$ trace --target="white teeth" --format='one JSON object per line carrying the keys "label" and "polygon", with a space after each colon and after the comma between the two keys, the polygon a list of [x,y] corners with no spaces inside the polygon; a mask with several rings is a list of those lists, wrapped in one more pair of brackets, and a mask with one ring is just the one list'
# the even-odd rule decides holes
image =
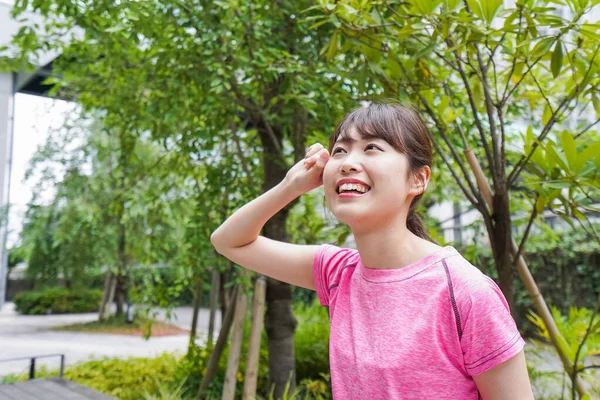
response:
{"label": "white teeth", "polygon": [[338,187],[338,193],[340,193],[346,191],[357,191],[362,193],[366,193],[369,189],[369,188],[360,184],[356,184],[344,183]]}

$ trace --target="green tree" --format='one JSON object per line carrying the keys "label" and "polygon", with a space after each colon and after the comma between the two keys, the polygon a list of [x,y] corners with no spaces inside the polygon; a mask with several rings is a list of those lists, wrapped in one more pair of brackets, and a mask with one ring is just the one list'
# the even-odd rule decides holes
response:
{"label": "green tree", "polygon": [[[97,276],[108,265],[110,273],[115,275],[117,312],[122,313],[126,292],[129,287],[131,268],[161,263],[166,264],[177,256],[181,240],[188,202],[183,181],[178,175],[173,174],[174,168],[156,168],[162,161],[164,166],[173,162],[172,153],[145,139],[103,131],[98,123],[88,124],[83,117],[77,127],[64,127],[53,133],[33,159],[28,175],[43,168],[44,172],[34,191],[34,198],[29,207],[22,235],[24,246],[30,248],[29,275],[54,285],[60,274],[67,286],[89,283],[92,274]],[[52,184],[57,192],[48,205],[42,204],[39,194]],[[78,143],[74,148],[68,148],[71,143]],[[129,149],[122,143],[128,140]]]}
{"label": "green tree", "polygon": [[[592,129],[600,113],[597,91],[598,77],[599,25],[586,22],[586,17],[599,2],[595,0],[572,1],[520,0],[506,9],[499,0],[431,1],[379,1],[345,0],[341,1],[324,1],[314,7],[321,11],[321,16],[314,16],[315,26],[330,24],[336,28],[327,46],[327,57],[332,63],[345,70],[357,96],[369,100],[384,96],[410,101],[421,110],[431,127],[433,144],[467,200],[480,212],[490,240],[500,287],[512,308],[514,304],[514,271],[525,244],[531,223],[527,226],[518,246],[513,245],[513,224],[510,217],[518,211],[530,211],[534,218],[559,197],[560,190],[550,191],[552,177],[543,170],[534,171],[538,184],[530,184],[532,162],[540,158],[539,146],[553,139],[565,149],[570,179],[590,179],[598,185],[598,143],[585,152],[583,146],[598,135]],[[526,283],[533,293],[536,289],[532,279],[525,279]],[[476,173],[476,164],[482,164],[485,175]],[[549,168],[560,160],[551,158]],[[348,55],[357,62],[344,62]],[[575,191],[575,185],[570,181],[568,188]]]}
{"label": "green tree", "polygon": [[[257,139],[251,147],[260,147],[261,173],[250,182],[252,189],[267,190],[280,181],[293,161],[303,157],[307,138],[325,136],[342,113],[346,111],[350,100],[343,81],[332,68],[321,61],[318,54],[332,30],[327,25],[312,31],[301,19],[302,11],[309,6],[309,2],[218,2],[173,0],[142,2],[81,1],[76,4],[66,0],[42,1],[21,0],[15,3],[14,14],[18,15],[30,8],[45,17],[43,33],[37,34],[33,29],[23,28],[13,41],[24,52],[16,64],[48,49],[56,49],[63,55],[53,64],[62,78],[57,88],[67,95],[77,93],[78,102],[86,109],[100,109],[105,112],[104,125],[140,136],[148,133],[160,143],[178,143],[181,153],[201,159],[219,145],[216,132],[227,131],[234,142],[241,131]],[[288,285],[268,280],[266,327],[269,339],[271,380],[275,385],[275,396],[280,397],[294,368],[293,339],[295,324],[291,309],[291,290]],[[286,219],[290,209],[285,209],[265,227],[264,235],[286,241]],[[65,40],[64,32],[76,27],[79,33]],[[257,159],[251,159],[248,166],[256,166]]]}

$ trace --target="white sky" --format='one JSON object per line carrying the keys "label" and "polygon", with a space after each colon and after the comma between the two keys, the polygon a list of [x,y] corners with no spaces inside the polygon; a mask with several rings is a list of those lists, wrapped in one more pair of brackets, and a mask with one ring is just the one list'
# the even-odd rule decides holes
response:
{"label": "white sky", "polygon": [[[9,218],[9,235],[7,245],[8,249],[18,243],[23,218],[27,203],[32,199],[32,191],[39,176],[35,176],[26,182],[24,182],[25,173],[31,159],[38,147],[44,144],[50,132],[61,124],[64,120],[64,113],[72,109],[73,105],[63,101],[22,94],[17,94],[15,98],[15,111],[13,149],[13,158],[9,200],[11,206]],[[50,200],[54,193],[45,193],[44,198]]]}

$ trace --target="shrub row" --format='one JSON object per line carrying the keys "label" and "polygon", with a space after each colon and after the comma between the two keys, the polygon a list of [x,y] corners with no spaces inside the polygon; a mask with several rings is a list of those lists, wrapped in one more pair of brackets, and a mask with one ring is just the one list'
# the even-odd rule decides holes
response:
{"label": "shrub row", "polygon": [[48,288],[46,289],[22,292],[18,293],[13,299],[17,311],[30,315],[38,315],[50,313],[55,314],[76,313],[93,312],[98,310],[103,294],[102,290],[71,289],[61,288]]}

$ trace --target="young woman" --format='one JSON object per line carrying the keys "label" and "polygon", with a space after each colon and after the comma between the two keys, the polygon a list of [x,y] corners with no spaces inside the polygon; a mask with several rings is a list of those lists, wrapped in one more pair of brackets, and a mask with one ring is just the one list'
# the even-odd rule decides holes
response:
{"label": "young woman", "polygon": [[[524,343],[511,316],[505,299],[496,284],[468,262],[452,247],[442,247],[430,242],[415,209],[428,184],[431,172],[432,152],[427,129],[416,112],[400,105],[376,104],[355,111],[344,118],[330,139],[329,151],[318,143],[310,147],[304,160],[293,166],[280,184],[238,210],[213,233],[211,240],[218,252],[241,266],[288,283],[317,291],[321,304],[329,307],[331,324],[330,351],[332,390],[335,399],[381,399],[524,400],[533,398],[523,351]],[[329,208],[339,220],[350,225],[358,250],[329,246],[292,245],[259,236],[260,230],[271,217],[295,198],[322,185]]]}

